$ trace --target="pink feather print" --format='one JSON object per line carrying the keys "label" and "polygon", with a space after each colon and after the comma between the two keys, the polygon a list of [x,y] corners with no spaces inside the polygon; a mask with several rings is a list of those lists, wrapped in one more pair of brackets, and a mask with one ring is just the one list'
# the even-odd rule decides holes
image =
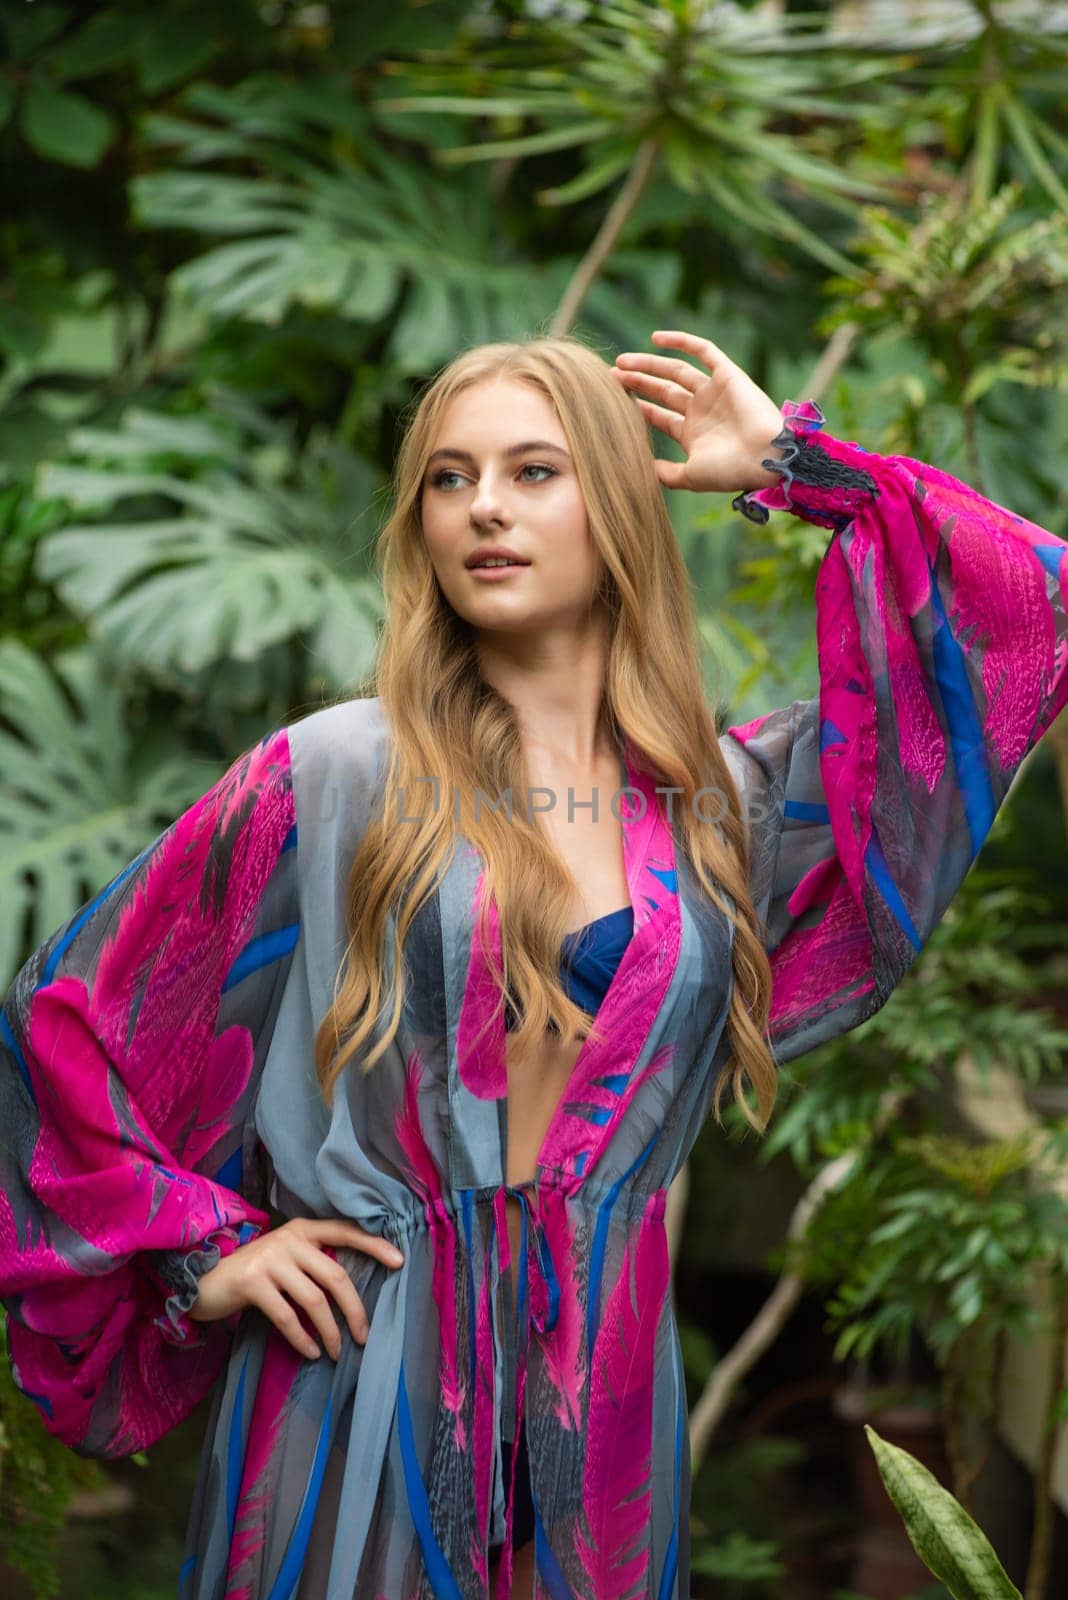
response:
{"label": "pink feather print", "polygon": [[423,1068],[418,1052],[413,1051],[407,1062],[404,1104],[395,1117],[396,1137],[407,1159],[412,1184],[423,1200],[434,1248],[433,1295],[439,1313],[441,1354],[440,1373],[443,1403],[453,1415],[457,1450],[464,1451],[468,1447],[464,1416],[466,1388],[457,1357],[458,1327],[458,1309],[456,1301],[456,1231],[453,1217],[446,1209],[438,1170],[423,1133],[418,1103],[418,1090]]}
{"label": "pink feather print", "polygon": [[[222,981],[253,928],[263,892],[294,819],[292,788],[269,782],[272,771],[289,766],[288,736],[284,730],[237,762],[201,800],[178,818],[144,867],[129,900],[122,906],[114,933],[105,940],[90,985],[92,1017],[102,1043],[123,1066],[124,1081],[163,1140],[171,1141],[173,1108],[186,1103],[188,1065],[194,1051],[207,1049],[213,1037]],[[129,1037],[129,1019],[136,1007],[137,1022]],[[154,952],[146,971],[145,950]]]}
{"label": "pink feather print", "polygon": [[[572,1149],[571,1162],[575,1160],[575,1152],[587,1156],[583,1175],[588,1176],[601,1152],[609,1148],[615,1131],[641,1087],[652,1078],[672,1067],[676,1047],[670,1041],[656,1050],[642,1069],[631,1073],[621,1093],[591,1080],[575,1089],[572,1099],[567,1089],[555,1115],[554,1125],[562,1131],[560,1137],[567,1140]],[[591,1106],[611,1113],[605,1123],[592,1123],[587,1108]],[[640,1051],[640,1043],[635,1042],[624,1060],[630,1066]],[[616,1063],[610,1061],[604,1070],[607,1075]]]}
{"label": "pink feather print", "polygon": [[558,1188],[548,1187],[540,1193],[538,1207],[538,1216],[559,1285],[559,1301],[555,1328],[540,1335],[543,1369],[558,1395],[553,1409],[563,1428],[570,1431],[579,1427],[581,1415],[580,1393],[586,1381],[586,1363],[583,1345],[584,1310],[580,1300],[578,1275],[581,1270],[564,1194]]}
{"label": "pink feather print", "polygon": [[669,1283],[669,1261],[663,1223],[664,1190],[655,1192],[639,1225],[633,1247],[625,1251],[620,1273],[609,1297],[595,1343],[591,1365],[587,1450],[583,1490],[583,1514],[576,1535],[576,1550],[590,1581],[589,1600],[636,1600],[645,1593],[649,1557],[650,1483],[656,1340]]}
{"label": "pink feather print", "polygon": [[[293,1387],[304,1358],[277,1329],[270,1327],[245,1450],[233,1538],[228,1559],[224,1600],[252,1600],[258,1590],[263,1551],[271,1508],[269,1502],[275,1480],[270,1468],[278,1463],[279,1436],[286,1419]],[[311,1332],[310,1319],[298,1311],[305,1332]]]}
{"label": "pink feather print", "polygon": [[481,1283],[476,1318],[475,1352],[476,1370],[471,1377],[475,1386],[473,1410],[473,1458],[475,1507],[477,1523],[475,1570],[484,1583],[487,1577],[487,1553],[485,1540],[487,1531],[490,1485],[493,1467],[494,1357],[490,1297],[490,1254],[488,1248],[483,1254]]}
{"label": "pink feather print", "polygon": [[[465,1089],[480,1099],[500,1099],[507,1093],[504,1007],[500,991],[489,970],[486,947],[481,938],[478,913],[487,888],[485,871],[479,875],[473,899],[470,961],[457,1029],[457,1070]],[[501,956],[500,922],[496,904],[490,896],[487,908],[488,946],[499,963]]]}

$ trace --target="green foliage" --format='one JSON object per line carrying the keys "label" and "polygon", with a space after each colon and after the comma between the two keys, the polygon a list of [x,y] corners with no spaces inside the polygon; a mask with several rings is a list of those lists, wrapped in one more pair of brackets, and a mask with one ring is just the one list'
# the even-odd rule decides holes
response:
{"label": "green foliage", "polygon": [[829,51],[824,16],[814,13],[763,15],[743,10],[713,24],[694,0],[666,7],[641,0],[622,0],[611,7],[591,7],[578,28],[570,17],[519,20],[503,34],[465,41],[427,62],[396,64],[394,92],[375,100],[378,111],[496,118],[506,136],[454,146],[441,156],[448,164],[529,157],[548,151],[576,150],[584,162],[577,176],[539,191],[541,203],[561,207],[596,197],[628,171],[641,144],[654,141],[670,179],[682,193],[704,198],[723,224],[755,228],[793,243],[832,270],[849,272],[850,264],[822,230],[810,227],[778,198],[781,185],[852,214],[856,196],[886,194],[889,167],[871,175],[840,161],[855,124],[886,128],[902,104],[890,81],[899,67],[895,55],[867,33],[839,38]]}
{"label": "green foliage", "polygon": [[[769,1581],[785,1578],[787,1569],[780,1558],[778,1541],[766,1539],[754,1539],[742,1532],[733,1532],[722,1543],[703,1548],[691,1559],[692,1572],[716,1578],[723,1585],[744,1585],[746,1595],[762,1592],[776,1595],[781,1592],[780,1587],[766,1588]],[[731,1591],[722,1588],[724,1594]]]}
{"label": "green foliage", "polygon": [[[907,1361],[911,1334],[920,1330],[936,1358],[944,1365],[967,1334],[971,1361],[983,1361],[1002,1330],[1031,1336],[1045,1323],[1032,1302],[1036,1271],[1068,1272],[1068,1197],[1032,1182],[1031,1165],[1042,1157],[1030,1138],[970,1145],[949,1136],[931,1134],[897,1138],[870,1159],[857,1179],[831,1198],[814,1234],[812,1259],[805,1270],[834,1284],[826,1307],[831,1328],[842,1329],[834,1351],[838,1360],[853,1354],[865,1362],[882,1342],[901,1366]],[[1055,1144],[1052,1134],[1041,1141],[1048,1147]]]}
{"label": "green foliage", "polygon": [[52,670],[15,639],[0,642],[0,694],[6,726],[0,726],[0,894],[6,913],[0,924],[0,974],[5,988],[28,948],[36,948],[212,782],[170,734],[146,735],[135,748],[126,726],[122,681],[104,654],[84,647],[59,655]]}
{"label": "green foliage", "polygon": [[0,1317],[0,1523],[3,1559],[29,1579],[34,1600],[52,1600],[59,1592],[54,1550],[65,1521],[67,1507],[75,1490],[99,1490],[104,1480],[100,1463],[76,1456],[44,1429],[35,1405],[15,1387],[8,1359],[5,1321]]}
{"label": "green foliage", "polygon": [[932,1473],[906,1451],[882,1439],[870,1425],[864,1425],[885,1486],[902,1517],[914,1548],[931,1571],[947,1586],[954,1600],[1022,1600],[981,1529]]}
{"label": "green foliage", "polygon": [[[571,292],[575,330],[606,352],[644,347],[653,326],[706,328],[776,399],[804,398],[823,334],[849,320],[862,336],[822,398],[838,435],[934,461],[1050,528],[1065,520],[1064,483],[1065,23],[975,14],[966,27],[912,15],[907,28],[858,16],[850,34],[832,33],[826,7],[774,14],[684,0],[529,6],[521,0],[402,0],[391,8],[259,4],[257,0],[125,0],[92,8],[37,0],[0,16],[0,118],[10,193],[0,234],[0,896],[0,988],[24,957],[184,808],[255,734],[364,676],[382,611],[371,554],[404,410],[427,375],[466,345],[547,328]],[[764,1152],[789,1149],[801,1167],[859,1145],[856,1173],[832,1198],[806,1267],[837,1299],[854,1351],[921,1324],[947,1349],[989,1316],[1009,1323],[1041,1229],[1064,1221],[1042,1211],[1027,1172],[1064,1154],[959,1148],[944,1128],[948,1070],[961,1049],[1032,1084],[1064,1061],[1064,1029],[1031,1003],[1042,968],[1016,928],[1045,915],[1018,882],[989,882],[976,870],[894,1000],[850,1038],[801,1064]],[[699,628],[735,720],[814,689],[811,594],[826,535],[782,516],[759,532],[721,505],[665,496],[699,595]],[[44,1434],[35,1410],[0,1377],[4,1508],[4,1549],[45,1585],[64,1498],[83,1464]],[[779,1594],[778,1553],[764,1537],[770,1458],[753,1451],[697,1496],[696,1563],[724,1594]],[[699,1306],[679,1315],[688,1377],[703,1384],[717,1355]],[[909,1114],[884,1138],[871,1130],[886,1089],[908,1096]],[[926,1298],[899,1281],[923,1266],[933,1280]]]}
{"label": "green foliage", "polygon": [[828,290],[838,294],[838,303],[819,323],[826,332],[848,320],[877,331],[891,326],[919,336],[936,357],[942,382],[963,404],[977,401],[996,383],[1068,386],[1068,211],[1035,217],[1021,207],[1022,183],[1006,183],[985,205],[977,207],[960,187],[939,198],[926,196],[917,222],[880,207],[865,208],[853,249],[870,264],[858,283],[855,273],[828,281]]}
{"label": "green foliage", "polygon": [[782,1543],[773,1535],[779,1506],[786,1504],[783,1489],[786,1474],[804,1462],[805,1448],[793,1439],[775,1436],[762,1436],[726,1444],[703,1462],[693,1487],[691,1530],[691,1572],[709,1579],[714,1594],[724,1600],[780,1600],[786,1571]]}
{"label": "green foliage", "polygon": [[[1068,1033],[1047,1010],[1032,1007],[1036,971],[1017,948],[1040,928],[1049,903],[1037,890],[1025,887],[1007,873],[978,864],[972,868],[918,960],[886,1004],[852,1032],[804,1058],[783,1081],[782,1102],[760,1152],[765,1161],[787,1148],[803,1169],[866,1142],[883,1095],[895,1091],[930,1102],[937,1097],[961,1054],[966,1051],[983,1078],[995,1064],[1032,1083],[1058,1067],[1068,1047]],[[1010,824],[1004,809],[995,825],[995,833]],[[1061,930],[1050,926],[1049,935],[1055,942]]]}
{"label": "green foliage", "polygon": [[[180,417],[130,408],[119,430],[81,429],[71,433],[68,447],[76,462],[49,464],[38,473],[38,493],[70,507],[68,525],[47,535],[38,546],[37,569],[115,659],[166,684],[194,694],[224,659],[249,664],[267,675],[271,654],[281,645],[300,638],[308,652],[307,681],[335,692],[354,684],[369,668],[382,607],[368,549],[375,530],[358,527],[383,484],[374,466],[317,429],[302,447],[288,428],[232,397],[220,394],[201,416]],[[76,524],[118,506],[122,520]]]}

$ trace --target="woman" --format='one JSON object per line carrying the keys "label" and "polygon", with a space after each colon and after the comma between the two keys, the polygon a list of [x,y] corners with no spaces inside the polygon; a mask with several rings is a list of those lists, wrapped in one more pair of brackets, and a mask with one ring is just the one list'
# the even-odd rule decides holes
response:
{"label": "woman", "polygon": [[[268,735],[25,964],[3,1008],[1,1277],[14,1373],[55,1433],[83,1455],[116,1456],[153,1444],[216,1384],[181,1579],[186,1600],[406,1600],[415,1596],[687,1597],[689,1468],[684,1389],[663,1222],[665,1193],[726,1087],[755,1090],[757,1128],[771,1113],[776,1065],[857,1024],[885,1002],[963,880],[1020,763],[1068,697],[1065,543],[932,467],[830,438],[814,403],[778,407],[709,340],[673,330],[652,337],[690,359],[628,352],[610,368],[575,339],[545,338],[466,351],[421,396],[396,464],[396,503],[381,540],[387,617],[372,694],[325,708]],[[784,506],[832,531],[817,582],[820,694],[719,736],[702,694],[691,596],[659,485],[728,492],[752,519]],[[683,446],[684,464],[653,460],[646,422]],[[518,564],[478,570],[498,545]]]}

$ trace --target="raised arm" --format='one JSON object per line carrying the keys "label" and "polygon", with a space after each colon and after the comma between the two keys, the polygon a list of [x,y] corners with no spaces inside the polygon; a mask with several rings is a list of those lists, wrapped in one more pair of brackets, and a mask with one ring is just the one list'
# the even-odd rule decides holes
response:
{"label": "raised arm", "polygon": [[269,1225],[269,1216],[246,1196],[243,1143],[282,983],[299,935],[294,817],[288,734],[282,728],[242,755],[218,782],[32,955],[17,976],[0,1013],[0,1299],[7,1311],[9,1357],[16,1383],[37,1403],[49,1430],[83,1456],[121,1456],[153,1443],[192,1410],[222,1370],[235,1321],[204,1325],[188,1317],[202,1273]]}
{"label": "raised arm", "polygon": [[754,893],[764,916],[773,972],[771,1042],[778,1059],[788,1059],[859,1023],[884,1003],[927,939],[974,860],[1022,762],[1068,700],[1068,544],[933,466],[902,456],[881,456],[827,434],[817,403],[783,405],[784,426],[772,443],[784,453],[762,463],[779,481],[741,494],[733,504],[755,521],[779,507],[833,531],[815,583],[819,695],[728,730],[722,743],[752,817],[756,837]]}

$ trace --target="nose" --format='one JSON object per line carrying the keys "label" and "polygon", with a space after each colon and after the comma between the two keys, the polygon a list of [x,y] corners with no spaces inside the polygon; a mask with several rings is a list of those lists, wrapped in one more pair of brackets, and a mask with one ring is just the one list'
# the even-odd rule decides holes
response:
{"label": "nose", "polygon": [[476,527],[494,525],[503,527],[510,525],[511,519],[507,510],[506,499],[495,480],[483,479],[476,486],[469,508],[472,525]]}
{"label": "nose", "polygon": [[502,528],[509,526],[510,521],[499,499],[489,494],[480,493],[472,503],[470,509],[471,524],[476,529],[491,527]]}

